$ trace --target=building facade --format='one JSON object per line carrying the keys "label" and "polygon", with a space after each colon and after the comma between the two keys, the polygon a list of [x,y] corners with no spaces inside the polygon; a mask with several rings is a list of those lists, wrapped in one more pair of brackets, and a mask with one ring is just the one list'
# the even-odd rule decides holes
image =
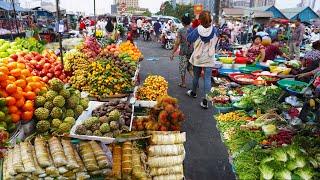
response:
{"label": "building facade", "polygon": [[238,7],[256,7],[267,6],[271,6],[275,5],[275,1],[277,0],[233,0],[233,6]]}
{"label": "building facade", "polygon": [[131,7],[132,8],[139,8],[139,0],[115,0],[114,3],[114,4],[118,4],[125,3],[127,8]]}

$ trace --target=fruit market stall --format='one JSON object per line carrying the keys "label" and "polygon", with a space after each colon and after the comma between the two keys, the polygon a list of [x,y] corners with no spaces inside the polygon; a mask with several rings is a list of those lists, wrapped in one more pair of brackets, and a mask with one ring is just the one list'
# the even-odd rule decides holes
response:
{"label": "fruit market stall", "polygon": [[64,54],[64,63],[50,50],[34,39],[17,39],[13,42],[0,40],[1,57],[0,62],[0,131],[2,179],[105,179],[184,179],[183,164],[185,156],[184,142],[186,142],[186,133],[179,131],[185,118],[178,105],[178,100],[168,95],[168,83],[163,77],[156,75],[151,75],[139,86],[140,61],[144,58],[142,54],[134,44],[126,42],[101,46],[94,37],[87,37],[72,49]]}
{"label": "fruit market stall", "polygon": [[[283,79],[269,74],[265,77],[266,73],[255,72],[250,76],[241,76],[237,79],[233,75],[228,78],[218,77],[214,78],[216,84],[208,95],[212,101],[216,113],[214,117],[217,123],[217,127],[221,134],[221,138],[228,149],[230,157],[230,162],[238,179],[319,179],[320,151],[320,132],[319,109],[319,99],[315,96],[312,84],[308,87],[307,83],[290,79]],[[258,79],[251,76],[261,76],[261,83],[252,83]],[[269,83],[266,81],[274,81]]]}

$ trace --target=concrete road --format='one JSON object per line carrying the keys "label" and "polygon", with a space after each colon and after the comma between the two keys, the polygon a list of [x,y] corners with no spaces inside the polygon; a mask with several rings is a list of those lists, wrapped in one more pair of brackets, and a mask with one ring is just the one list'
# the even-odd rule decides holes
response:
{"label": "concrete road", "polygon": [[[228,161],[228,156],[227,151],[221,140],[219,133],[216,127],[216,123],[213,117],[213,109],[204,110],[200,108],[201,97],[194,99],[189,97],[185,94],[187,90],[179,87],[178,84],[180,81],[178,69],[178,58],[171,62],[169,59],[171,52],[166,50],[162,49],[159,43],[138,41],[136,42],[143,53],[145,58],[141,65],[141,81],[143,81],[147,75],[152,74],[160,75],[166,78],[169,83],[169,95],[170,95],[178,99],[180,107],[186,116],[186,121],[183,126],[183,131],[187,132],[187,141],[185,145],[186,151],[186,158],[184,163],[185,175],[187,180],[232,180],[236,178]],[[187,78],[187,85],[190,89],[192,79],[189,75]],[[148,61],[147,59],[152,58],[152,57],[160,59],[157,61]],[[200,87],[202,90],[203,86],[201,81]]]}

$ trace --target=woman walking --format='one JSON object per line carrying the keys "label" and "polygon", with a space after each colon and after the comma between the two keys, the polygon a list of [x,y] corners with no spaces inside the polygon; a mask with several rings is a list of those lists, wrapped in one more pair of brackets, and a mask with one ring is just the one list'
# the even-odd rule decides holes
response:
{"label": "woman walking", "polygon": [[188,35],[187,39],[190,43],[194,43],[194,50],[189,61],[193,65],[193,69],[194,75],[192,89],[187,92],[187,96],[188,95],[195,98],[197,97],[197,90],[202,69],[204,70],[204,80],[203,99],[200,104],[204,109],[208,109],[208,104],[207,93],[209,93],[211,88],[211,83],[212,69],[215,64],[215,48],[218,38],[218,31],[212,24],[212,19],[211,15],[209,11],[203,11],[199,17],[201,24]]}
{"label": "woman walking", "polygon": [[171,55],[170,60],[173,60],[175,52],[178,50],[178,49],[180,45],[179,60],[179,71],[181,78],[181,82],[179,85],[180,87],[185,88],[186,88],[186,84],[185,79],[186,72],[188,68],[189,60],[193,50],[192,44],[187,41],[187,37],[190,29],[191,19],[189,15],[190,14],[185,14],[181,19],[184,27],[178,30],[177,35],[178,33],[174,48]]}

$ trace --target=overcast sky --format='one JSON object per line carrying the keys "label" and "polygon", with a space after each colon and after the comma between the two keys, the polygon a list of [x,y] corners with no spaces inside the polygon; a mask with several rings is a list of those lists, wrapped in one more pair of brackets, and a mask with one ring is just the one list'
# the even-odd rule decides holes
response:
{"label": "overcast sky", "polygon": [[[93,0],[60,0],[61,2],[62,7],[67,9],[67,11],[75,11],[73,12],[79,11],[84,12],[87,14],[93,14]],[[139,0],[139,5],[142,7],[151,9],[149,10],[154,13],[159,11],[159,8],[162,2],[166,1],[164,0]],[[112,4],[113,0],[96,0],[96,9],[98,14],[102,14],[111,11],[110,8],[111,3]],[[276,7],[281,8],[279,9],[287,8],[291,8],[296,7],[296,5],[302,0],[276,0]],[[320,9],[320,0],[317,0],[316,7],[317,5],[316,9]]]}

